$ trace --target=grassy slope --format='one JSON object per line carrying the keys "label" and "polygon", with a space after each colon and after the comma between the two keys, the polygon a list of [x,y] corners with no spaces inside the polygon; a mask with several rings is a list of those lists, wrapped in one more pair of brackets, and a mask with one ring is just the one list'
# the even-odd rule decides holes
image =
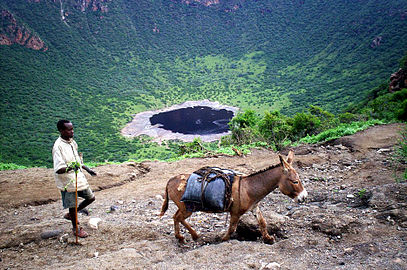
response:
{"label": "grassy slope", "polygon": [[[363,98],[369,90],[388,78],[389,74],[395,70],[407,44],[407,20],[401,20],[401,13],[406,11],[407,1],[324,1],[276,1],[242,2],[236,11],[224,12],[235,4],[231,2],[206,8],[197,4],[189,6],[172,1],[134,1],[112,0],[107,14],[89,11],[83,13],[72,7],[73,0],[65,2],[69,28],[59,18],[59,4],[48,0],[37,3],[28,3],[24,0],[0,0],[1,7],[12,11],[16,18],[40,36],[50,49],[45,53],[34,51],[17,45],[0,47],[1,58],[0,93],[3,101],[0,105],[2,135],[0,139],[1,151],[0,162],[13,162],[25,165],[51,165],[50,149],[57,134],[55,124],[59,118],[70,118],[76,126],[76,137],[87,160],[102,161],[107,159],[121,161],[131,158],[171,157],[171,152],[150,143],[126,140],[120,137],[119,130],[131,118],[131,114],[145,110],[159,108],[188,100],[209,99],[240,107],[260,111],[277,109],[288,115],[314,104],[336,112],[348,105]],[[369,47],[372,39],[379,35],[383,37],[381,46],[374,49]]]}

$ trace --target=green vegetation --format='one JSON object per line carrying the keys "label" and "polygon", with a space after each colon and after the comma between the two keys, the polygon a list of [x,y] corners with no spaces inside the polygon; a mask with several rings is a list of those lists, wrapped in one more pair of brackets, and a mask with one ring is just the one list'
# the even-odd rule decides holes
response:
{"label": "green vegetation", "polygon": [[[150,159],[171,160],[179,158],[180,153],[175,145],[161,146],[143,137],[132,140],[122,137],[120,131],[135,113],[164,107],[190,100],[208,99],[241,108],[243,113],[234,121],[232,137],[222,139],[221,146],[228,153],[232,146],[259,143],[278,149],[305,136],[314,136],[341,123],[348,123],[358,120],[406,118],[406,103],[398,104],[397,99],[405,97],[405,91],[382,96],[381,89],[372,94],[369,90],[385,81],[398,67],[397,63],[407,47],[407,28],[403,17],[407,4],[406,0],[378,1],[321,1],[226,1],[207,7],[194,2],[188,5],[179,1],[120,0],[106,1],[108,12],[80,10],[76,1],[62,1],[67,23],[61,21],[59,1],[0,0],[0,8],[11,12],[18,23],[41,38],[49,49],[45,52],[37,51],[15,44],[11,46],[0,45],[0,116],[0,163],[2,168],[14,163],[23,166],[52,166],[51,148],[58,134],[55,124],[60,119],[68,119],[74,122],[76,139],[86,161],[92,164]],[[1,16],[0,33],[11,23]],[[380,46],[371,46],[374,37],[383,37]],[[383,101],[375,101],[369,98],[380,95]],[[361,100],[368,100],[363,106]]]}
{"label": "green vegetation", "polygon": [[359,190],[357,194],[360,199],[363,199],[365,197],[367,190],[364,188],[363,188]]}
{"label": "green vegetation", "polygon": [[5,170],[11,170],[24,169],[27,167],[19,165],[12,163],[0,163],[0,171]]}
{"label": "green vegetation", "polygon": [[407,163],[407,126],[406,124],[405,128],[402,133],[402,138],[396,148],[396,154],[394,159],[393,166],[395,170],[395,176],[397,181],[407,181],[407,168],[404,169],[404,173],[400,178],[397,174],[397,172],[400,167],[401,164],[406,165]]}
{"label": "green vegetation", "polygon": [[339,138],[345,136],[355,134],[356,132],[364,130],[371,126],[379,124],[384,124],[385,122],[381,120],[375,120],[361,121],[349,123],[340,123],[337,127],[329,129],[315,135],[310,136],[308,135],[299,141],[305,143],[311,143],[309,144],[327,141]]}
{"label": "green vegetation", "polygon": [[248,110],[235,116],[229,124],[232,133],[229,139],[223,138],[224,144],[231,144],[242,145],[257,142],[263,142],[273,149],[278,150],[294,142],[305,143],[316,143],[335,139],[343,136],[350,135],[374,125],[381,124],[385,124],[384,120],[375,119],[360,121],[351,121],[360,118],[366,118],[366,116],[359,115],[355,115],[349,112],[336,116],[324,110],[317,106],[311,106],[307,111],[297,113],[291,117],[282,115],[279,111],[269,112],[265,112],[263,117],[258,116],[254,111]]}
{"label": "green vegetation", "polygon": [[231,145],[223,143],[223,145],[216,142],[206,143],[202,142],[200,138],[195,138],[192,142],[184,143],[173,143],[172,147],[177,153],[177,157],[167,161],[173,161],[188,158],[224,155],[237,155],[235,154],[244,155],[250,153],[250,149],[264,147],[268,147],[267,143],[263,142],[257,142],[249,144],[240,145],[240,146]]}

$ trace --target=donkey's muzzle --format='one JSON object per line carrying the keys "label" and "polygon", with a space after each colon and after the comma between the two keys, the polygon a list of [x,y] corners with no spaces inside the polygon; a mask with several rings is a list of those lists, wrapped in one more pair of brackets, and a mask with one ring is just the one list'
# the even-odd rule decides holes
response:
{"label": "donkey's muzzle", "polygon": [[308,195],[308,191],[307,193],[306,189],[305,189],[299,194],[298,195],[294,200],[298,203],[301,203],[305,201]]}

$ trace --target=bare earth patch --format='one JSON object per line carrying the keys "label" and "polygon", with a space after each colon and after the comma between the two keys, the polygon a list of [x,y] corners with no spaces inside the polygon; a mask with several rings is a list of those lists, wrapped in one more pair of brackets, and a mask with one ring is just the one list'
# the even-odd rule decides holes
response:
{"label": "bare earth patch", "polygon": [[[90,216],[80,214],[80,222],[92,236],[80,240],[81,245],[75,246],[70,223],[62,218],[64,213],[51,169],[34,169],[0,172],[0,268],[5,269],[222,269],[407,269],[407,183],[395,183],[394,173],[400,174],[403,168],[395,172],[391,166],[394,153],[394,146],[400,138],[401,124],[392,124],[373,127],[357,134],[319,145],[307,145],[296,148],[295,166],[309,194],[308,202],[298,205],[278,191],[271,192],[260,204],[270,232],[275,234],[277,242],[271,246],[262,242],[255,219],[251,213],[245,214],[232,240],[225,242],[219,241],[227,227],[227,214],[195,213],[188,219],[201,236],[197,243],[193,241],[187,232],[183,231],[188,244],[180,246],[174,236],[172,218],[176,208],[171,202],[166,214],[161,220],[157,216],[162,203],[162,194],[169,178],[180,173],[188,173],[207,165],[234,169],[244,173],[250,173],[278,162],[277,153],[265,150],[253,150],[251,154],[244,157],[218,157],[189,159],[171,163],[157,162],[130,163],[96,167],[97,177],[89,177],[92,188],[96,191],[96,200],[90,207]],[[89,228],[88,221],[95,217],[101,218],[98,229]],[[46,238],[43,233],[55,232],[55,237]]]}

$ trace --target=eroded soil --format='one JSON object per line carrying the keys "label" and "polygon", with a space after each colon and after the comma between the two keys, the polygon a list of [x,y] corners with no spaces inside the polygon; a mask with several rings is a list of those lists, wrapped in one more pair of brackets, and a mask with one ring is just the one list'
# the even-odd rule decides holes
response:
{"label": "eroded soil", "polygon": [[[64,211],[61,204],[59,192],[55,188],[52,169],[32,169],[0,172],[0,268],[5,269],[249,269],[407,269],[407,184],[395,182],[395,174],[400,175],[405,165],[393,168],[394,145],[400,140],[401,125],[393,124],[373,127],[363,132],[321,145],[308,145],[295,148],[296,157],[294,165],[309,193],[308,202],[298,205],[276,190],[270,194],[261,202],[260,207],[268,223],[269,232],[276,234],[277,242],[270,246],[262,242],[254,217],[250,212],[244,215],[232,240],[225,242],[219,241],[227,227],[227,214],[195,213],[188,219],[201,236],[197,243],[193,241],[187,232],[182,230],[188,242],[181,246],[174,237],[172,217],[176,210],[173,202],[162,220],[157,215],[162,205],[162,197],[167,180],[177,174],[191,172],[208,165],[233,169],[247,174],[278,163],[277,153],[265,150],[253,150],[251,154],[244,157],[229,157],[225,156],[190,159],[171,163],[159,162],[127,163],[119,165],[107,165],[94,168],[99,176],[87,178],[96,194],[96,201],[89,207],[90,215],[80,214],[80,223],[91,235],[76,246],[70,223],[63,218]],[[87,221],[98,216],[101,220],[97,229],[91,229]],[[53,232],[57,236],[48,238]]]}

